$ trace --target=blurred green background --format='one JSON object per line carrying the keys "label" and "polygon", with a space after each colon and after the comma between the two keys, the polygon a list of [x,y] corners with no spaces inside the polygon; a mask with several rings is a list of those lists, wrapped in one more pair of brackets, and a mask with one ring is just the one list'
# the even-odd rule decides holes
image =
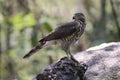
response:
{"label": "blurred green background", "polygon": [[98,45],[105,42],[120,41],[120,0],[0,0],[0,80],[30,80],[43,69],[47,65],[60,59],[61,57],[66,56],[65,52],[60,49],[59,46],[53,46],[42,49],[34,55],[27,59],[22,58],[31,48],[37,44],[40,39],[49,33],[53,30],[59,25],[63,23],[71,21],[72,19],[73,14],[77,12],[81,12],[85,14],[87,21],[87,25],[84,33],[78,43],[78,44],[73,45],[71,48],[71,52],[74,53],[79,52],[77,51],[82,51],[92,46]]}

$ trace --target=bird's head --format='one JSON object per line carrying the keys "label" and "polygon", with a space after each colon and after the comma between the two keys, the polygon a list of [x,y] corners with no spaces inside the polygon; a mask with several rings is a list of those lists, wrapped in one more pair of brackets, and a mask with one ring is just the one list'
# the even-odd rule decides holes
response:
{"label": "bird's head", "polygon": [[83,13],[75,13],[73,17],[74,20],[79,21],[85,22],[85,17]]}

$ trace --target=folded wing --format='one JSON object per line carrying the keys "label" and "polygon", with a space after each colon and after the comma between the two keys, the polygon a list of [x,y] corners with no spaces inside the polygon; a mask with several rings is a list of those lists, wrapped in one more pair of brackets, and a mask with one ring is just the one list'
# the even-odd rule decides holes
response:
{"label": "folded wing", "polygon": [[77,22],[69,22],[71,23],[67,23],[62,25],[55,29],[55,31],[54,31],[47,36],[40,40],[39,42],[43,41],[47,41],[61,39],[67,37],[71,35],[75,32],[76,32],[77,28],[75,27],[79,25],[78,24]]}

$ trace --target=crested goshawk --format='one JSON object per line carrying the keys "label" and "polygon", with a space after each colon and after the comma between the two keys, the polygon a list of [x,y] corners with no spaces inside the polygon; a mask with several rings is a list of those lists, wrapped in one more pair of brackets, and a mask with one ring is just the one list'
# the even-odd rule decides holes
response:
{"label": "crested goshawk", "polygon": [[75,13],[73,17],[73,21],[67,23],[59,26],[53,31],[42,39],[41,39],[37,45],[26,54],[23,58],[25,58],[29,57],[36,52],[42,48],[47,47],[45,46],[51,45],[57,43],[55,44],[60,44],[61,48],[65,51],[68,57],[69,58],[73,58],[73,57],[70,52],[70,46],[71,44],[76,42],[78,39],[79,41],[79,39],[83,33],[86,25],[86,21],[85,17],[83,13]]}

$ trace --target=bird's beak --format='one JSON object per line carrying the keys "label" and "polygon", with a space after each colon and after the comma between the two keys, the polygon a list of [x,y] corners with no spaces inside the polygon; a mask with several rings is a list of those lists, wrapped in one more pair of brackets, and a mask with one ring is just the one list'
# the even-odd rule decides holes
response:
{"label": "bird's beak", "polygon": [[75,19],[75,16],[73,16],[73,19]]}

